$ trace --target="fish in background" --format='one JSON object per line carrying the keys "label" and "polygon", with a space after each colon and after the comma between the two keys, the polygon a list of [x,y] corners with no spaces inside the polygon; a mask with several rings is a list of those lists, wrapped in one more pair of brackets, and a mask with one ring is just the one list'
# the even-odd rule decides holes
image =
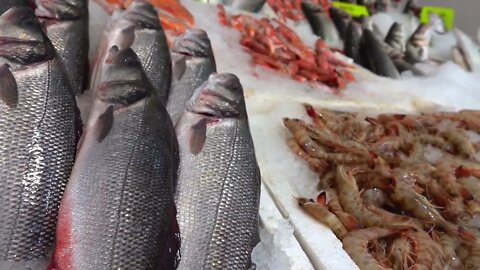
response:
{"label": "fish in background", "polygon": [[242,86],[238,78],[232,74],[212,74],[202,86],[196,89],[176,127],[176,132],[178,137],[181,162],[176,197],[177,211],[182,243],[181,252],[182,258],[177,269],[248,269],[251,265],[251,252],[259,241],[258,218],[260,187],[260,173],[255,156],[253,141],[250,133]]}
{"label": "fish in background", "polygon": [[348,26],[344,43],[344,51],[345,55],[353,59],[355,63],[360,64],[361,64],[361,59],[359,49],[360,43],[362,36],[363,31],[361,25],[355,21],[351,21]]}
{"label": "fish in background", "polygon": [[89,39],[88,10],[88,0],[68,0],[62,1],[40,0],[36,0],[36,5],[35,14],[43,25],[47,35],[52,42],[59,56],[63,63],[72,88],[75,94],[80,95],[86,89],[88,82],[88,61]]}
{"label": "fish in background", "polygon": [[399,23],[395,22],[391,27],[385,38],[385,42],[390,46],[396,50],[403,52],[405,51],[404,38],[405,35],[403,25]]}
{"label": "fish in background", "polygon": [[385,52],[384,47],[381,40],[378,40],[378,37],[369,29],[364,29],[359,49],[361,60],[364,66],[372,71],[378,75],[386,77],[395,78],[393,79],[399,78],[400,75],[393,62],[389,55]]}
{"label": "fish in background", "polygon": [[86,129],[76,161],[60,207],[56,240],[56,247],[50,268],[58,270],[111,269],[142,269],[146,270],[167,269],[174,269],[178,260],[178,228],[173,194],[178,164],[177,142],[173,125],[164,106],[157,96],[155,91],[142,68],[141,62],[133,50],[129,48],[123,49],[114,46],[109,49],[105,64],[105,69],[92,109],[91,120]]}
{"label": "fish in background", "polygon": [[13,7],[18,7],[22,6],[25,7],[29,7],[30,5],[30,0],[1,0],[0,3],[0,14],[2,14],[9,9]]}
{"label": "fish in background", "polygon": [[339,39],[339,34],[333,22],[325,11],[321,5],[306,1],[301,1],[301,7],[304,14],[311,27],[313,33],[326,41],[331,44],[336,44]]}
{"label": "fish in background", "polygon": [[98,91],[99,82],[102,80],[103,65],[107,56],[108,49],[116,45],[119,49],[132,48],[138,56],[146,73],[154,88],[158,97],[165,105],[166,103],[171,83],[171,60],[165,35],[159,21],[157,12],[151,4],[145,1],[135,1],[125,10],[120,10],[114,13],[107,24],[105,28],[104,34],[98,46],[93,69],[90,87],[94,92]]}
{"label": "fish in background", "polygon": [[0,269],[46,269],[52,251],[59,204],[73,165],[76,152],[76,146],[81,130],[81,124],[74,96],[61,62],[57,57],[54,47],[43,31],[40,23],[31,9],[26,7],[13,7],[0,16],[0,180]]}
{"label": "fish in background", "polygon": [[226,5],[231,6],[235,8],[252,12],[257,12],[261,10],[266,1],[267,0],[222,0],[221,2]]}
{"label": "fish in background", "polygon": [[211,74],[216,72],[216,65],[210,41],[206,32],[200,29],[190,29],[176,39],[172,48],[171,53],[173,61],[173,80],[167,104],[167,110],[171,117],[173,123],[176,124],[180,116],[185,109],[188,101],[192,95],[194,90],[206,81]]}
{"label": "fish in background", "polygon": [[431,26],[427,25],[421,24],[417,29],[411,36],[408,41],[406,45],[405,54],[405,60],[413,64],[420,62],[426,61],[428,58],[428,54],[429,46],[431,38]]}
{"label": "fish in background", "polygon": [[329,11],[330,16],[335,25],[342,40],[345,40],[347,28],[352,18],[349,14],[339,8],[331,7]]}

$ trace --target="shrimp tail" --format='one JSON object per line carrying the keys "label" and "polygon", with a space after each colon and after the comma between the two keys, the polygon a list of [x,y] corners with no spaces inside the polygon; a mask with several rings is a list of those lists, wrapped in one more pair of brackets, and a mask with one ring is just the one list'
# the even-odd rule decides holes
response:
{"label": "shrimp tail", "polygon": [[362,228],[361,224],[358,222],[356,218],[349,214],[344,212],[343,213],[339,212],[341,213],[335,213],[341,221],[348,231],[358,230]]}
{"label": "shrimp tail", "polygon": [[327,193],[324,191],[323,191],[319,193],[316,199],[316,202],[321,205],[326,205],[327,203]]}
{"label": "shrimp tail", "polygon": [[458,226],[458,229],[457,229],[459,237],[463,240],[469,242],[474,242],[476,241],[476,237],[475,234],[469,231],[463,227],[462,226]]}

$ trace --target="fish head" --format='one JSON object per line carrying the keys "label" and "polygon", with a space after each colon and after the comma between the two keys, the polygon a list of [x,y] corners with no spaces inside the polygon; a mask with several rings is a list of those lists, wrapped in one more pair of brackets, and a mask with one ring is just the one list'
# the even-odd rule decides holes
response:
{"label": "fish head", "polygon": [[308,14],[307,13],[311,14],[315,14],[324,13],[324,10],[322,6],[318,4],[308,1],[301,1],[301,8],[304,14]]}
{"label": "fish head", "polygon": [[35,13],[38,17],[56,19],[70,20],[79,18],[83,15],[87,9],[87,0],[36,0],[36,7]]}
{"label": "fish head", "polygon": [[207,34],[204,30],[198,29],[189,29],[175,40],[172,48],[172,52],[188,56],[197,57],[209,57],[213,55],[210,41]]}
{"label": "fish head", "polygon": [[120,49],[116,46],[112,46],[109,50],[105,62],[105,69],[102,74],[100,84],[96,98],[106,103],[117,105],[120,107],[124,107],[137,102],[150,94],[150,84],[143,70],[142,64],[134,51],[130,48]]}
{"label": "fish head", "polygon": [[246,117],[245,103],[243,93],[243,88],[239,80],[235,75],[228,73],[213,73],[205,83],[195,90],[187,105],[187,110],[193,113],[220,118],[235,118]]}
{"label": "fish head", "polygon": [[131,3],[122,15],[122,18],[130,21],[135,23],[139,28],[154,29],[161,29],[161,26],[157,11],[155,9],[148,1],[140,0],[136,0]]}
{"label": "fish head", "polygon": [[19,64],[23,65],[51,59],[55,56],[55,50],[49,39],[44,33],[40,23],[31,9],[26,7],[15,7],[10,9],[0,16],[0,58],[4,58],[11,64]]}

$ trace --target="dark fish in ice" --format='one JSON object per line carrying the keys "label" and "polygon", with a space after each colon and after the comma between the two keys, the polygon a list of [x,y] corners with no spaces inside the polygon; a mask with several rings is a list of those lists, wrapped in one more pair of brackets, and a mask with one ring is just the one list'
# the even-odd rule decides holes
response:
{"label": "dark fish in ice", "polygon": [[359,48],[362,35],[362,28],[360,24],[352,20],[349,24],[349,25],[346,32],[346,36],[344,42],[344,51],[347,56],[353,59],[355,63],[360,64],[361,64],[361,58],[359,52]]}
{"label": "dark fish in ice", "polygon": [[261,10],[261,9],[264,5],[266,1],[267,0],[223,0],[222,2],[225,4],[239,9],[248,11],[253,12],[257,12]]}
{"label": "dark fish in ice", "polygon": [[170,54],[165,35],[158,18],[158,14],[153,6],[146,1],[135,1],[124,11],[118,11],[113,15],[105,29],[105,33],[99,44],[92,77],[91,89],[97,92],[99,83],[101,79],[102,66],[104,62],[109,48],[116,46],[122,49],[131,47],[138,56],[148,77],[155,89],[159,98],[166,104],[171,82],[171,63]]}
{"label": "dark fish in ice", "polygon": [[89,47],[88,14],[88,0],[66,0],[62,1],[44,0],[36,0],[36,8],[35,13],[43,25],[47,35],[52,42],[59,56],[63,63],[74,93],[78,96],[87,87],[88,79],[88,53]]}
{"label": "dark fish in ice", "polygon": [[260,172],[256,161],[254,147],[249,128],[242,87],[237,77],[231,74],[213,74],[194,94],[176,127],[179,144],[181,164],[176,197],[179,224],[182,242],[181,253],[182,257],[178,270],[195,269],[248,269],[251,265],[250,255],[252,250],[259,240],[258,223],[258,213],[260,189]]}
{"label": "dark fish in ice", "polygon": [[425,74],[423,71],[416,67],[412,64],[408,62],[401,58],[396,58],[398,59],[392,59],[395,66],[400,73],[404,72],[405,71],[411,71],[413,75],[420,76],[424,76]]}
{"label": "dark fish in ice", "polygon": [[379,40],[372,31],[368,29],[364,29],[360,46],[360,52],[364,66],[369,69],[373,72],[381,76],[393,78],[398,78],[399,74],[393,62],[389,56],[385,51],[383,41]]}
{"label": "dark fish in ice", "polygon": [[422,62],[428,59],[428,48],[430,43],[431,37],[431,27],[428,25],[420,24],[413,34],[411,36],[406,44],[405,59],[409,62],[413,64],[415,63]]}
{"label": "dark fish in ice", "polygon": [[339,8],[331,7],[329,10],[331,19],[332,19],[337,29],[340,36],[344,41],[345,39],[347,28],[352,18],[349,14]]}
{"label": "dark fish in ice", "polygon": [[313,33],[316,35],[329,42],[336,43],[339,39],[339,34],[333,22],[330,18],[325,12],[321,5],[306,1],[301,1],[301,7],[303,12],[311,27]]}
{"label": "dark fish in ice", "polygon": [[198,29],[190,29],[176,39],[171,50],[173,61],[173,80],[167,104],[167,109],[174,124],[176,123],[186,107],[187,102],[190,98],[195,90],[208,79],[209,75],[216,72],[216,65],[210,41],[205,31]]}
{"label": "dark fish in ice", "polygon": [[405,51],[404,40],[404,32],[403,25],[399,23],[395,22],[396,23],[393,23],[385,38],[385,42],[393,48],[401,52]]}
{"label": "dark fish in ice", "polygon": [[30,6],[30,4],[29,0],[1,0],[0,3],[0,14],[2,14],[9,9],[13,7],[19,7],[21,6],[26,7]]}
{"label": "dark fish in ice", "polygon": [[55,49],[42,30],[42,26],[31,9],[26,7],[13,7],[0,17],[0,182],[0,269],[34,270],[46,268],[52,251],[59,204],[73,165],[76,152],[76,145],[81,127],[74,97],[60,60],[56,58]]}
{"label": "dark fish in ice", "polygon": [[173,126],[162,102],[158,99],[141,66],[139,59],[130,48],[120,50],[116,47],[111,47],[107,56],[104,75],[95,99],[89,124],[85,131],[81,147],[61,204],[59,216],[55,251],[50,267],[57,270],[114,269],[175,269],[178,246],[178,226],[175,218],[176,214],[173,195],[177,166],[176,139]]}

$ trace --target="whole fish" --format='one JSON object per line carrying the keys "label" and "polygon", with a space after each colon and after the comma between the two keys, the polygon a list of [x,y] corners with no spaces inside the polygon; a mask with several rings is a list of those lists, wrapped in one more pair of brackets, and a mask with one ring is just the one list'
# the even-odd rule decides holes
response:
{"label": "whole fish", "polygon": [[88,1],[84,0],[67,0],[63,1],[41,0],[36,0],[36,8],[35,13],[43,25],[47,35],[52,42],[58,54],[64,65],[72,88],[75,94],[78,95],[86,88],[88,81],[88,53],[89,47],[88,14]]}
{"label": "whole fish", "polygon": [[1,0],[0,3],[0,14],[2,14],[9,9],[13,7],[17,7],[22,6],[27,7],[30,5],[29,0]]}
{"label": "whole fish", "polygon": [[97,91],[99,83],[101,79],[102,66],[104,62],[109,48],[116,46],[122,49],[130,47],[136,52],[148,77],[157,93],[157,95],[166,105],[171,82],[171,60],[165,35],[158,18],[158,14],[153,6],[148,1],[135,1],[124,11],[119,11],[114,14],[106,27],[104,36],[99,44],[92,75],[92,81],[90,89]]}
{"label": "whole fish", "polygon": [[364,29],[360,46],[360,52],[364,66],[371,70],[373,72],[381,76],[393,78],[399,78],[399,73],[389,55],[384,51],[384,47],[381,40],[379,40],[372,31],[368,29]]}
{"label": "whole fish", "polygon": [[349,14],[339,8],[331,7],[329,10],[330,16],[336,27],[340,36],[344,41],[345,39],[347,28],[352,18]]}
{"label": "whole fish", "polygon": [[176,124],[179,118],[185,109],[188,101],[192,95],[194,90],[196,89],[207,80],[210,74],[216,72],[216,65],[210,41],[205,31],[198,29],[190,29],[176,39],[171,50],[172,57],[174,61],[173,68],[173,80],[167,104],[167,109],[174,124]]}
{"label": "whole fish", "polygon": [[302,1],[301,6],[303,12],[311,27],[313,33],[326,41],[330,43],[336,43],[339,39],[339,34],[333,22],[330,18],[325,12],[322,6],[318,4],[312,2]]}
{"label": "whole fish", "polygon": [[60,60],[56,58],[55,49],[42,30],[42,26],[31,9],[26,7],[13,7],[0,16],[0,64],[0,104],[0,269],[45,269],[50,259],[53,243],[59,204],[74,162],[76,151],[76,144],[81,126],[74,96]]}
{"label": "whole fish", "polygon": [[421,24],[410,37],[406,45],[405,58],[407,61],[414,64],[415,63],[422,62],[428,59],[428,48],[430,43],[431,37],[431,26],[427,25]]}
{"label": "whole fish", "polygon": [[346,35],[344,43],[344,51],[347,56],[353,59],[355,63],[360,64],[361,64],[361,59],[359,51],[359,48],[362,35],[362,28],[360,24],[352,20],[349,24],[348,29],[347,27]]}
{"label": "whole fish", "polygon": [[385,42],[393,48],[401,52],[404,52],[405,48],[404,43],[404,30],[402,24],[396,22],[394,23],[393,23],[385,38]]}
{"label": "whole fish", "polygon": [[234,7],[238,9],[244,10],[252,12],[257,12],[261,10],[266,1],[267,0],[223,0],[224,4]]}
{"label": "whole fish", "polygon": [[146,77],[138,58],[130,48],[120,50],[114,46],[109,50],[103,78],[92,109],[95,117],[86,129],[73,171],[60,207],[55,251],[50,268],[58,270],[93,269],[97,270],[108,269],[174,269],[178,244],[178,229],[173,194],[177,165],[176,139],[173,126],[165,109]]}
{"label": "whole fish", "polygon": [[178,269],[249,269],[251,251],[259,241],[258,228],[258,215],[260,184],[260,173],[256,160],[253,142],[250,134],[242,87],[237,77],[231,74],[212,74],[204,84],[196,90],[176,127],[179,144],[181,163],[176,198],[178,212],[177,216],[181,233],[182,246],[181,251],[182,257]]}

